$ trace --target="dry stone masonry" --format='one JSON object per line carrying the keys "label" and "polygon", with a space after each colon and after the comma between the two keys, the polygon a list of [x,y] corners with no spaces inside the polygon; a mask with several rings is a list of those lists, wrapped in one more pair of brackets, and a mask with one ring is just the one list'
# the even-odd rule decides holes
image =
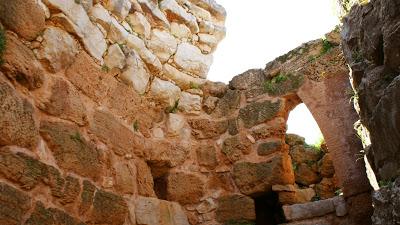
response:
{"label": "dry stone masonry", "polygon": [[[213,0],[16,0],[0,2],[0,54],[2,58],[0,71],[0,223],[7,225],[27,224],[104,225],[213,225],[260,224],[371,224],[372,202],[364,162],[357,158],[362,145],[352,126],[359,117],[349,101],[352,87],[348,81],[348,68],[345,61],[357,35],[365,34],[357,28],[347,44],[346,34],[343,55],[339,31],[334,30],[323,39],[308,42],[267,64],[265,68],[249,70],[233,78],[228,85],[206,80],[217,45],[225,36],[224,22],[226,15],[225,9]],[[301,137],[286,133],[286,124],[290,110],[304,102],[313,114],[326,139],[320,151],[306,145]],[[395,213],[397,202],[388,200],[391,192],[398,193],[396,183],[373,195],[378,214],[388,201]],[[380,170],[383,177],[395,175],[387,172],[390,167],[384,165]],[[389,57],[384,63],[395,69],[396,61]],[[375,170],[382,165],[379,157],[375,157]],[[352,23],[346,21],[343,33],[351,29]],[[390,46],[383,53],[396,57]],[[373,120],[371,126],[384,122],[386,118]],[[385,44],[396,46],[390,38],[389,32]],[[395,32],[395,25],[389,22],[388,28]],[[376,224],[381,224],[377,214],[373,219]],[[361,118],[364,110],[360,95]],[[375,147],[370,151],[375,155],[379,148]],[[357,71],[352,64],[353,79]],[[364,50],[374,53],[374,48]]]}

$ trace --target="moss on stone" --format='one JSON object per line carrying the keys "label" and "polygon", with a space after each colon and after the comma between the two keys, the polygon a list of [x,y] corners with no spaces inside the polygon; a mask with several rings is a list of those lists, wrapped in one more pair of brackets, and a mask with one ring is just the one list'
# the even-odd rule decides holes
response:
{"label": "moss on stone", "polygon": [[6,46],[6,41],[5,32],[4,30],[0,28],[0,66],[3,62],[3,59],[2,59]]}
{"label": "moss on stone", "polygon": [[281,73],[269,80],[264,83],[264,87],[265,91],[266,92],[271,95],[276,96],[283,95],[294,91],[300,87],[303,82],[303,76],[298,75],[294,75],[290,73]]}
{"label": "moss on stone", "polygon": [[243,121],[246,128],[250,128],[256,125],[260,124],[269,120],[273,118],[277,115],[280,110],[281,106],[281,101],[273,102],[269,101],[266,101],[262,102],[256,102],[252,103],[241,109],[240,108],[239,114],[239,118]]}

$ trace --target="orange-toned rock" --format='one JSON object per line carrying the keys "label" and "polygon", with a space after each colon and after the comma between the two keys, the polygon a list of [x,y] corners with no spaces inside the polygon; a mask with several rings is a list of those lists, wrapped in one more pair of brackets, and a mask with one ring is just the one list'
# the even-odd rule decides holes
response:
{"label": "orange-toned rock", "polygon": [[326,199],[331,198],[335,196],[335,192],[337,189],[336,185],[334,183],[333,178],[323,178],[320,183],[316,184],[315,187],[314,187],[317,194],[322,199]]}
{"label": "orange-toned rock", "polygon": [[216,220],[222,223],[233,222],[252,223],[256,218],[255,209],[255,205],[254,200],[249,197],[242,195],[227,195],[229,196],[224,196],[218,199],[218,208],[216,211]]}
{"label": "orange-toned rock", "polygon": [[11,85],[8,81],[5,80],[4,76],[0,72],[0,145],[15,145],[28,148],[34,148],[38,144],[39,138],[39,133],[38,124],[34,116],[34,110],[32,105],[27,100],[22,98]]}
{"label": "orange-toned rock", "polygon": [[229,138],[225,140],[222,147],[222,151],[227,157],[231,162],[235,162],[241,159],[243,155],[248,155],[251,151],[251,144],[252,144],[248,138],[246,136],[242,135],[236,135],[236,136]]}
{"label": "orange-toned rock", "polygon": [[12,225],[23,224],[23,217],[28,211],[30,207],[31,203],[31,198],[23,192],[16,189],[6,184],[1,182],[0,185],[0,220],[3,225]]}
{"label": "orange-toned rock", "polygon": [[138,193],[139,195],[147,197],[155,197],[153,176],[152,177],[151,171],[148,165],[144,161],[140,160],[136,160],[135,162],[137,174],[136,177]]}
{"label": "orange-toned rock", "polygon": [[322,178],[315,172],[311,166],[305,163],[302,163],[298,165],[295,171],[296,184],[297,183],[307,186],[309,185],[318,183]]}
{"label": "orange-toned rock", "polygon": [[216,154],[216,150],[214,145],[212,144],[214,143],[203,143],[197,148],[196,152],[197,156],[197,160],[199,164],[199,165],[204,166],[208,168],[213,169],[217,166],[218,162]]}
{"label": "orange-toned rock", "polygon": [[3,24],[10,29],[17,33],[24,38],[28,40],[32,40],[44,29],[45,25],[45,13],[43,9],[39,5],[37,1],[33,0],[15,0],[11,1],[0,1],[0,19]]}
{"label": "orange-toned rock", "polygon": [[91,220],[95,224],[123,225],[128,215],[128,208],[127,204],[123,198],[113,193],[102,190],[97,190],[93,202],[93,207],[91,211]]}
{"label": "orange-toned rock", "polygon": [[34,210],[30,216],[24,224],[29,225],[45,225],[50,224],[75,225],[79,225],[84,224],[79,220],[69,215],[65,212],[59,209],[53,208],[46,208],[42,202],[36,202],[36,205]]}
{"label": "orange-toned rock", "polygon": [[228,121],[224,120],[220,121],[216,121],[207,119],[190,119],[188,122],[191,127],[193,128],[192,133],[196,138],[200,139],[204,139],[213,138],[225,133],[228,127]]}
{"label": "orange-toned rock", "polygon": [[101,152],[95,148],[93,144],[87,140],[81,133],[76,125],[74,125],[62,122],[58,122],[42,121],[41,124],[40,131],[47,143],[57,162],[58,166],[67,171],[72,171],[82,176],[91,178],[97,180],[102,176],[103,167],[102,162],[103,157]]}
{"label": "orange-toned rock", "polygon": [[201,198],[204,194],[205,190],[204,188],[205,184],[203,179],[197,175],[183,172],[176,173],[172,173],[167,176],[166,181],[166,189],[167,199],[171,201],[176,201],[182,204],[186,204],[195,203],[199,202]]}

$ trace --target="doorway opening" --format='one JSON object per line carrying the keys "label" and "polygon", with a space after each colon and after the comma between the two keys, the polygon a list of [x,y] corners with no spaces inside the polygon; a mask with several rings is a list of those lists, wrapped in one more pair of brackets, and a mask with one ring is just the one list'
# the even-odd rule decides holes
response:
{"label": "doorway opening", "polygon": [[282,208],[282,206],[279,202],[278,194],[275,192],[269,192],[271,193],[264,194],[253,198],[255,202],[256,216],[256,225],[276,225],[281,224],[286,222],[285,219]]}

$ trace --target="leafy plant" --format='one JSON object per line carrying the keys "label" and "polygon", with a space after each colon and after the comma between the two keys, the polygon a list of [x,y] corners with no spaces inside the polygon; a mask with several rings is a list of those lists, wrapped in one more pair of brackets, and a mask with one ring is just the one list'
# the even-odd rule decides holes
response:
{"label": "leafy plant", "polygon": [[379,187],[382,187],[380,188],[385,187],[392,187],[393,183],[393,181],[391,180],[383,180],[379,181]]}
{"label": "leafy plant", "polygon": [[177,99],[174,104],[175,105],[167,107],[166,112],[169,113],[176,113],[178,111],[179,103],[179,99]]}
{"label": "leafy plant", "polygon": [[281,73],[269,80],[264,83],[264,90],[268,93],[272,95],[281,95],[287,93],[296,89],[300,86],[304,78],[300,76],[296,76],[290,73]]}
{"label": "leafy plant", "polygon": [[2,57],[4,53],[6,46],[6,41],[5,32],[4,30],[0,28],[0,66],[3,62],[3,61]]}
{"label": "leafy plant", "polygon": [[334,46],[334,45],[325,38],[323,38],[322,41],[322,48],[320,53],[320,57],[321,56],[329,52]]}
{"label": "leafy plant", "polygon": [[363,56],[361,52],[362,51],[356,50],[358,51],[353,51],[352,54],[352,59],[353,59],[355,63],[359,63],[363,61]]}

